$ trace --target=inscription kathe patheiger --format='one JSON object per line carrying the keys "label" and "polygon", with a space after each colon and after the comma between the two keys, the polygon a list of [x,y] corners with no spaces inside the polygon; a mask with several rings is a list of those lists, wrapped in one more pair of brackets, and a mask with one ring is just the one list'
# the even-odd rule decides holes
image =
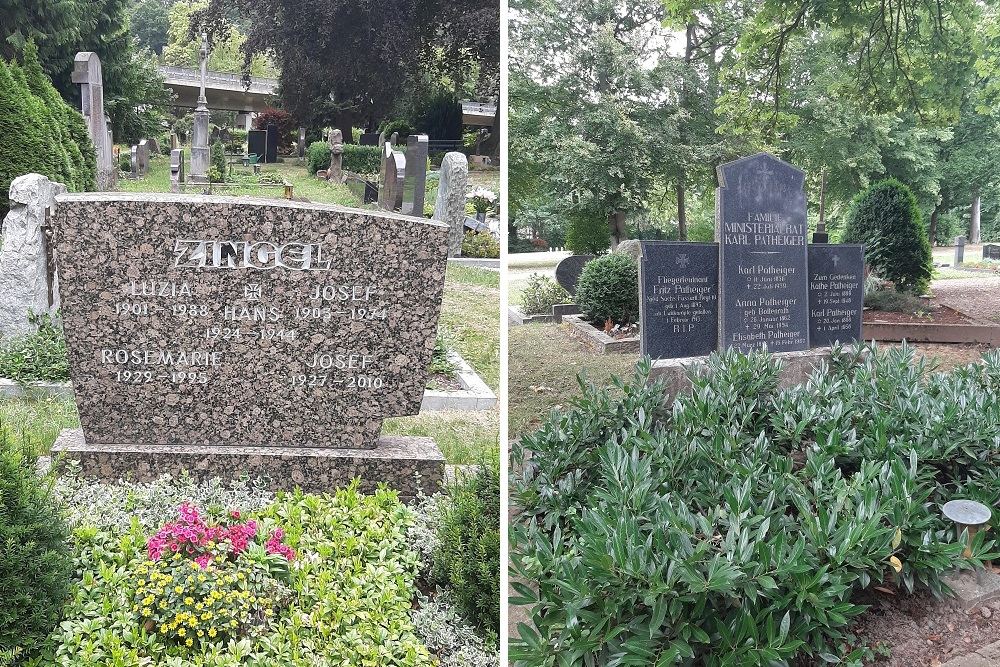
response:
{"label": "inscription kathe patheiger", "polygon": [[862,333],[862,318],[864,295],[864,246],[856,244],[811,244],[808,248],[809,276],[809,309],[810,339],[812,347],[832,345],[836,343],[847,344],[860,340]]}
{"label": "inscription kathe patheiger", "polygon": [[64,325],[75,392],[86,441],[96,443],[124,443],[365,448],[375,446],[383,417],[418,413],[440,312],[448,245],[446,224],[387,213],[290,202],[270,203],[232,198],[108,193],[71,195],[61,199],[53,223]]}
{"label": "inscription kathe patheiger", "polygon": [[721,348],[734,347],[743,352],[764,348],[774,352],[802,350],[809,348],[808,300],[806,244],[806,204],[803,190],[804,172],[767,153],[760,154],[718,166],[719,186],[717,193],[717,234],[720,246],[721,321],[719,343]]}

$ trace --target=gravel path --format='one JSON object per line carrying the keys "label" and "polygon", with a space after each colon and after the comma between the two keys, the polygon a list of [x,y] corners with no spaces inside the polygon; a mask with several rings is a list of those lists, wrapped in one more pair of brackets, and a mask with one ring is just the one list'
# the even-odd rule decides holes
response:
{"label": "gravel path", "polygon": [[984,324],[993,324],[1000,323],[1000,276],[978,275],[972,278],[935,281],[932,285],[932,292],[941,302]]}

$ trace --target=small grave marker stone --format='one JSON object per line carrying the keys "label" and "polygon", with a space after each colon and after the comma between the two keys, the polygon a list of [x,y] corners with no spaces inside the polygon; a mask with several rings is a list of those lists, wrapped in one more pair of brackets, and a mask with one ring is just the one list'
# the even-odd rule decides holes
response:
{"label": "small grave marker stone", "polygon": [[182,192],[184,188],[184,153],[183,149],[172,149],[170,155],[170,174],[171,192],[176,193]]}
{"label": "small grave marker stone", "polygon": [[424,215],[424,206],[428,152],[428,135],[408,135],[407,140],[406,157],[405,161],[406,167],[404,178],[401,212],[405,214],[420,217]]}
{"label": "small grave marker stone", "polygon": [[954,265],[957,267],[964,263],[964,254],[966,239],[964,236],[957,236],[954,241],[955,243],[955,256]]}
{"label": "small grave marker stone", "polygon": [[705,355],[716,349],[718,340],[718,312],[719,262],[718,245],[714,243],[686,243],[642,241],[639,262],[640,299],[640,353],[656,359],[674,358]]}
{"label": "small grave marker stone", "polygon": [[992,244],[987,244],[983,246],[983,260],[1000,260],[1000,245]]}
{"label": "small grave marker stone", "polygon": [[839,245],[811,244],[808,248],[809,286],[809,338],[812,347],[828,346],[838,342],[844,344],[861,340],[862,318],[864,295],[864,258],[862,245],[844,244]]}
{"label": "small grave marker stone", "polygon": [[557,282],[570,294],[575,296],[576,292],[576,287],[584,266],[595,257],[593,255],[585,254],[571,255],[561,260],[557,265],[555,271],[555,277]]}

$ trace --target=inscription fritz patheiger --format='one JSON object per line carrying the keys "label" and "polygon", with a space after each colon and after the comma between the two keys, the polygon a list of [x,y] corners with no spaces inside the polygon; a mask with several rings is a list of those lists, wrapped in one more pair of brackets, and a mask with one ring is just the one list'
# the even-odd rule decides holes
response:
{"label": "inscription fritz patheiger", "polygon": [[383,417],[417,413],[421,401],[440,308],[447,253],[447,226],[388,213],[289,203],[264,203],[231,198],[115,194],[70,195],[60,202],[54,226],[63,314],[74,386],[87,442],[106,443],[328,447],[371,447],[375,444]]}
{"label": "inscription fritz patheiger", "polygon": [[676,358],[708,354],[716,349],[718,334],[718,245],[714,243],[689,243],[642,241],[639,261],[641,354],[657,359]]}
{"label": "inscription fritz patheiger", "polygon": [[862,317],[864,293],[864,261],[862,245],[848,244],[837,245],[813,244],[808,247],[809,279],[809,315],[810,341],[813,346],[825,346],[837,343],[848,344],[861,339]]}
{"label": "inscription fritz patheiger", "polygon": [[717,169],[720,185],[717,191],[717,234],[720,246],[721,321],[719,343],[721,348],[734,347],[743,352],[766,347],[771,352],[803,350],[809,348],[807,279],[806,272],[806,215],[803,172],[767,153],[759,154],[722,165]]}

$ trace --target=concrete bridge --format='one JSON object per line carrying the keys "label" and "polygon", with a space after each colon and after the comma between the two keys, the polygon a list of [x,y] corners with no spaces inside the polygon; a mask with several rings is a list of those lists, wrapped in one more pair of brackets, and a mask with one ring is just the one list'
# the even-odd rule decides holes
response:
{"label": "concrete bridge", "polygon": [[[249,88],[244,88],[242,75],[228,73],[208,71],[206,75],[206,96],[210,110],[240,111],[242,121],[248,125],[253,114],[273,103],[278,83],[277,79],[255,77],[251,79]],[[196,108],[200,86],[200,69],[162,65],[159,69],[165,84],[176,96],[175,104],[184,107]],[[470,101],[462,101],[463,125],[491,127],[497,110],[496,104]]]}

